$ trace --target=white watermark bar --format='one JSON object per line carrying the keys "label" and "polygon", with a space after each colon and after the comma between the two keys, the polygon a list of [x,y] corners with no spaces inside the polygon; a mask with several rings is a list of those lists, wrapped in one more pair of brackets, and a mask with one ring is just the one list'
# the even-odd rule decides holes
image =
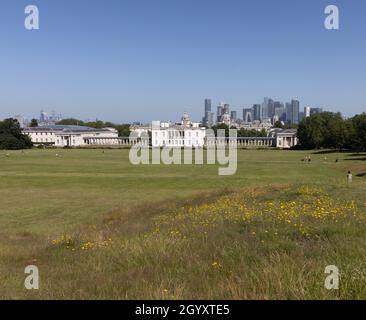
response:
{"label": "white watermark bar", "polygon": [[[167,145],[156,147],[150,147],[150,139],[147,133],[143,133],[139,138],[138,142],[131,147],[129,157],[131,164],[136,165],[149,165],[153,164],[176,165],[193,165],[203,165],[205,161],[204,152],[205,149],[203,145],[197,146],[187,146],[183,144],[178,146]],[[206,131],[205,145],[207,154],[206,159],[206,164],[212,165],[219,164],[218,174],[223,176],[236,174],[237,169],[237,129],[230,129],[228,138],[225,135],[225,130],[221,129],[217,130],[217,136],[213,130],[210,129]],[[136,141],[137,134],[132,132],[130,136],[131,140]]]}

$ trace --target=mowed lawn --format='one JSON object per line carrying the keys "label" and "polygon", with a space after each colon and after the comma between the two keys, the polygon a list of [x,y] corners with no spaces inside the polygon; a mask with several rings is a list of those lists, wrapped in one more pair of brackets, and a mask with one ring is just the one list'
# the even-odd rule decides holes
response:
{"label": "mowed lawn", "polygon": [[[230,299],[253,298],[366,298],[366,290],[351,279],[366,276],[361,263],[366,251],[366,229],[363,225],[366,201],[366,154],[265,150],[238,150],[238,172],[232,176],[218,176],[218,165],[131,165],[128,156],[129,150],[35,150],[24,151],[0,151],[0,277],[2,298],[126,299],[137,298],[226,298]],[[325,265],[341,263],[349,272],[348,290],[328,293],[323,287]],[[38,265],[41,277],[40,290],[31,293],[24,288],[24,267],[30,264]],[[319,219],[326,229],[318,229],[318,218],[309,208],[320,197],[324,213]],[[278,216],[282,209],[291,212],[296,218],[286,219]],[[355,174],[352,185],[347,185],[346,174],[349,169]],[[296,231],[289,231],[286,220],[293,224]],[[310,163],[301,161],[308,155],[312,156]],[[268,211],[271,217],[270,221],[261,214]],[[339,214],[339,219],[329,216]],[[220,205],[227,202],[226,208]],[[303,212],[304,218],[297,212]]]}

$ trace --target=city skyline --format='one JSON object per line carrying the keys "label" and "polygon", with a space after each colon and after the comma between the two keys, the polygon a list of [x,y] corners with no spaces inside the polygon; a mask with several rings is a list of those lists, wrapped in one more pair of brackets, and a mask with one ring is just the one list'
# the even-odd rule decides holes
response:
{"label": "city skyline", "polygon": [[[255,121],[262,123],[268,122],[273,124],[277,121],[280,121],[284,124],[299,124],[304,117],[308,117],[313,114],[328,111],[318,107],[310,106],[303,106],[299,100],[291,99],[291,102],[275,101],[271,98],[265,97],[262,104],[255,104],[251,107],[235,108],[232,109],[229,103],[219,102],[216,108],[216,112],[213,111],[213,106],[212,99],[208,98],[204,99],[204,109],[202,121],[195,119],[196,124],[200,122],[203,127],[211,127],[219,123],[234,124],[240,124],[251,123]],[[22,127],[27,126],[33,118],[38,120],[41,125],[46,125],[50,123],[54,124],[63,119],[77,118],[69,115],[63,117],[61,113],[57,113],[54,110],[50,112],[41,109],[39,117],[33,116],[28,118],[20,114],[9,116],[18,120]],[[77,119],[86,122],[100,121],[107,121],[103,119],[93,119],[88,118],[84,119]],[[142,124],[145,122],[139,121],[134,121],[129,124]],[[164,119],[164,121],[173,122],[177,119]],[[145,124],[156,121],[157,117],[145,123]],[[340,113],[344,116],[339,110],[335,113]],[[242,111],[242,117],[239,116]],[[119,123],[107,120],[109,122]]]}
{"label": "city skyline", "polygon": [[29,31],[24,28],[24,7],[30,3],[23,1],[4,1],[2,7],[3,17],[0,21],[0,37],[6,45],[2,51],[0,93],[0,119],[19,113],[30,119],[38,109],[59,110],[66,116],[84,119],[100,119],[117,122],[147,122],[155,118],[173,119],[184,110],[197,120],[202,118],[202,97],[210,97],[214,102],[227,101],[241,114],[241,110],[262,102],[257,98],[269,96],[275,101],[288,101],[293,97],[301,102],[303,106],[312,106],[335,112],[340,111],[346,116],[364,112],[366,105],[362,98],[363,93],[365,65],[363,54],[366,44],[362,41],[366,23],[362,13],[366,11],[366,4],[362,0],[348,1],[338,0],[332,2],[339,6],[341,23],[338,32],[324,29],[324,11],[327,1],[305,2],[300,3],[284,0],[281,6],[265,1],[187,1],[175,2],[159,0],[157,6],[147,1],[109,1],[108,5],[98,0],[91,1],[87,8],[80,2],[67,3],[57,0],[51,2],[42,0],[35,2],[40,12],[40,31]]}

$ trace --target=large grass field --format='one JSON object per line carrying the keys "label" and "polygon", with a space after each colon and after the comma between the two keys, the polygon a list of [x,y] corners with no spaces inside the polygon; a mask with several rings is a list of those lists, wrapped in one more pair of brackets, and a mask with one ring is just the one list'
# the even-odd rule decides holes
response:
{"label": "large grass field", "polygon": [[[101,299],[196,299],[311,299],[335,299],[366,298],[366,173],[366,154],[265,150],[238,150],[238,172],[232,176],[219,176],[215,165],[192,165],[170,166],[160,165],[134,166],[129,163],[128,150],[36,150],[0,152],[0,298]],[[37,265],[40,273],[40,290],[27,291],[24,287],[24,267],[31,264]],[[337,265],[341,273],[340,291],[328,291],[324,287],[326,265]],[[353,184],[347,184],[346,173],[350,169],[354,174]],[[311,155],[311,163],[300,161],[307,155]]]}

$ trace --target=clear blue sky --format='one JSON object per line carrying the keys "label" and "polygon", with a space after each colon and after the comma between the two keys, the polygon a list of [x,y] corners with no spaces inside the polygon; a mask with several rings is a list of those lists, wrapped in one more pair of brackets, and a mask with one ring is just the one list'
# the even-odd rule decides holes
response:
{"label": "clear blue sky", "polygon": [[[2,0],[0,20],[0,118],[21,114],[29,117],[37,115],[41,109],[59,111],[65,116],[122,122],[178,119],[184,111],[188,111],[193,119],[200,120],[203,114],[205,97],[212,98],[215,109],[218,102],[226,101],[241,114],[241,108],[262,102],[264,95],[283,101],[299,98],[302,107],[306,105],[342,112],[347,115],[366,111],[366,0],[356,0],[164,0]],[[324,28],[324,9],[327,4],[337,4],[340,10],[340,31],[329,31]],[[24,7],[29,4],[37,5],[40,11],[40,31],[27,31],[24,27]]]}

